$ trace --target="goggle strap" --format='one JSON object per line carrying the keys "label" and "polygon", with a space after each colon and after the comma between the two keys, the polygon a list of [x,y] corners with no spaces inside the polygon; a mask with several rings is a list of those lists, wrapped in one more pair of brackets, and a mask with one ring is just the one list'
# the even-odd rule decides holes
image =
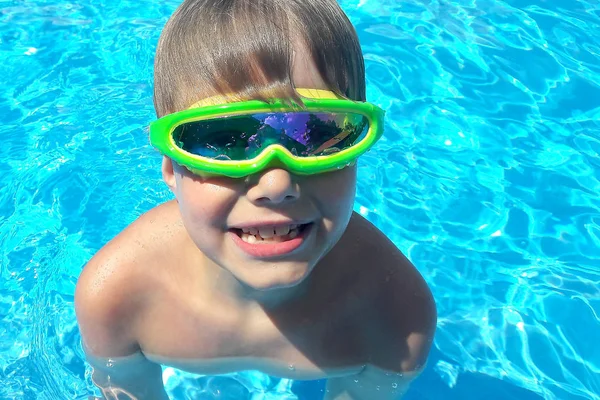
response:
{"label": "goggle strap", "polygon": [[[299,88],[295,90],[303,97],[311,99],[344,99],[331,91],[320,89]],[[198,108],[207,106],[211,106],[228,103],[228,96],[224,95],[216,95],[201,100],[191,105],[188,109]]]}

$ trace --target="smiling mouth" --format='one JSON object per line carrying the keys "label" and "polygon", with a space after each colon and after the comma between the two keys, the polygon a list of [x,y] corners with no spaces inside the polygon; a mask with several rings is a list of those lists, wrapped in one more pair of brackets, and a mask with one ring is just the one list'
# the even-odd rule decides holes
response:
{"label": "smiling mouth", "polygon": [[233,228],[232,231],[246,243],[255,244],[265,244],[285,242],[294,239],[302,234],[310,224],[290,225],[286,226],[253,228],[243,229]]}

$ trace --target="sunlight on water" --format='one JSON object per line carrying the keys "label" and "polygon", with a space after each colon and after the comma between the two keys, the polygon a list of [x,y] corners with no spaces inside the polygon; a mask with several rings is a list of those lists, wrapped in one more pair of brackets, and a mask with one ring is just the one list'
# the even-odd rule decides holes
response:
{"label": "sunlight on water", "polygon": [[[369,100],[388,110],[387,132],[378,145],[361,159],[356,210],[376,224],[407,254],[427,279],[437,300],[439,323],[432,358],[407,398],[477,399],[505,393],[521,399],[600,399],[600,351],[595,344],[600,331],[600,121],[600,7],[596,1],[447,1],[345,0],[340,2],[357,28],[365,54]],[[159,31],[180,1],[147,2],[77,2],[5,0],[0,11],[0,76],[5,77],[0,92],[0,245],[0,333],[0,398],[85,399],[94,390],[83,356],[73,308],[73,292],[81,268],[99,248],[143,212],[172,197],[160,177],[160,157],[147,143],[147,125],[155,116],[152,104],[152,62]],[[323,388],[251,372],[220,377],[197,377],[166,367],[163,377],[173,398],[289,399],[322,396]]]}
{"label": "sunlight on water", "polygon": [[[600,354],[591,344],[598,331],[598,229],[599,191],[598,156],[600,133],[600,68],[597,36],[588,35],[600,29],[597,6],[579,1],[557,7],[546,1],[544,7],[492,2],[395,5],[372,2],[357,8],[366,12],[353,17],[362,29],[371,82],[370,98],[395,111],[389,132],[376,153],[369,155],[361,174],[358,203],[410,256],[432,285],[438,304],[439,320],[436,345],[451,361],[439,361],[437,371],[451,387],[463,372],[478,372],[519,385],[548,398],[598,398]],[[374,178],[381,185],[381,191],[368,191]],[[572,38],[566,47],[565,37]]]}

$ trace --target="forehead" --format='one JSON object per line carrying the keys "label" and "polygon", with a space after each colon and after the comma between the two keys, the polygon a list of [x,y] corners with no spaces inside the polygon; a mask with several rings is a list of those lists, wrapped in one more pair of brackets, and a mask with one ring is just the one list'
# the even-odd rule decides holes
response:
{"label": "forehead", "polygon": [[329,89],[320,74],[309,52],[302,46],[297,46],[293,52],[292,77],[294,85],[297,88]]}

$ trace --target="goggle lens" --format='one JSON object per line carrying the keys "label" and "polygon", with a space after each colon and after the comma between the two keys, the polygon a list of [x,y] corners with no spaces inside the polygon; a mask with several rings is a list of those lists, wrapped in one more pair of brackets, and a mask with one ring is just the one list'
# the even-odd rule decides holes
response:
{"label": "goggle lens", "polygon": [[286,148],[293,155],[301,158],[333,154],[353,146],[364,139],[369,129],[369,119],[363,115],[351,113],[274,112],[229,116],[185,122],[177,126],[172,133],[175,144],[188,153],[216,160],[239,161],[253,159],[271,144],[278,144]]}

